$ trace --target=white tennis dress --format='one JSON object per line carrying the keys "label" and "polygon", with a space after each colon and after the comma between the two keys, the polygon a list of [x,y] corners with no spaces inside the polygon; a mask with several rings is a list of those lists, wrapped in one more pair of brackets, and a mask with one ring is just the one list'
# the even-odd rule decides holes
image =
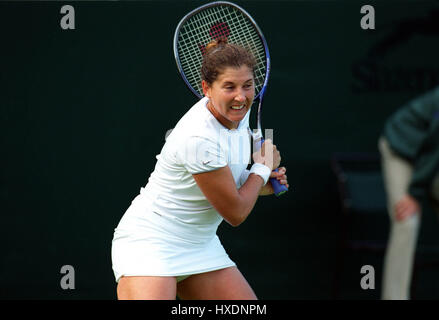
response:
{"label": "white tennis dress", "polygon": [[115,230],[112,245],[112,266],[117,283],[121,276],[175,276],[180,279],[193,274],[216,270],[236,265],[225,251],[216,233],[218,226],[224,220],[208,201],[197,185],[191,174],[211,171],[229,165],[237,187],[241,186],[248,177],[249,172],[246,168],[250,159],[251,147],[249,131],[249,111],[236,130],[229,130],[221,125],[207,108],[208,98],[203,98],[197,103],[182,117],[166,140],[161,152],[157,157],[157,163],[145,187],[140,189],[140,193],[132,202]]}

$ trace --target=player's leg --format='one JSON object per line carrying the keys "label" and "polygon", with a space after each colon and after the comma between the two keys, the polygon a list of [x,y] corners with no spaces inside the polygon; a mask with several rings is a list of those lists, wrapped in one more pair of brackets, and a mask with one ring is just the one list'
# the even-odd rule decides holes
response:
{"label": "player's leg", "polygon": [[397,156],[390,148],[386,140],[381,138],[379,144],[382,160],[383,175],[388,201],[388,209],[390,217],[391,227],[387,248],[384,260],[383,277],[383,286],[382,299],[403,300],[409,299],[409,293],[413,262],[420,223],[420,213],[412,215],[408,218],[401,221],[396,221],[394,208],[397,201],[401,199],[407,192],[413,170],[411,164]]}
{"label": "player's leg", "polygon": [[177,284],[177,293],[180,299],[213,300],[257,300],[256,296],[249,284],[239,270],[235,267],[231,267],[223,269],[210,272],[193,275]]}
{"label": "player's leg", "polygon": [[124,276],[119,279],[117,290],[117,295],[119,300],[175,300],[176,296],[176,277],[164,277],[142,276]]}

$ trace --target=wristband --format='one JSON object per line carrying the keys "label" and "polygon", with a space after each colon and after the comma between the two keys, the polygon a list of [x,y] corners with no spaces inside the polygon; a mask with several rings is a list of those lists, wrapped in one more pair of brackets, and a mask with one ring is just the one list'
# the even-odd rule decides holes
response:
{"label": "wristband", "polygon": [[250,174],[253,173],[260,176],[264,181],[264,185],[266,184],[270,176],[272,170],[268,167],[262,164],[258,163],[254,163],[251,168],[250,170]]}

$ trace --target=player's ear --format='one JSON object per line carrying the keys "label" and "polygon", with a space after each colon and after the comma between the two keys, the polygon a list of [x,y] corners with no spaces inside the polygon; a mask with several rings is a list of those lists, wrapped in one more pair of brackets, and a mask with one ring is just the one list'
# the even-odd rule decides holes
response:
{"label": "player's ear", "polygon": [[204,80],[202,80],[202,87],[204,96],[208,97],[209,99],[210,97],[210,87],[206,81]]}

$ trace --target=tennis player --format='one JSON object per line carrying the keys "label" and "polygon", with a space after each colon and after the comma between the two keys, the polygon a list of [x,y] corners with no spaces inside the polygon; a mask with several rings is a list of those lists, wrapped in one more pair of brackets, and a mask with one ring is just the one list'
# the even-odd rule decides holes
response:
{"label": "tennis player", "polygon": [[206,48],[201,71],[204,97],[183,116],[167,139],[157,159],[156,166],[146,185],[127,210],[115,230],[112,246],[112,261],[117,287],[118,299],[173,299],[177,296],[182,299],[257,299],[256,295],[233,261],[229,258],[216,234],[217,228],[223,219],[233,226],[237,226],[245,220],[253,209],[259,195],[268,195],[274,193],[268,178],[275,178],[288,187],[285,167],[281,167],[278,172],[271,171],[279,166],[281,157],[276,147],[268,138],[259,150],[252,154],[253,164],[250,170],[246,170],[251,154],[251,143],[249,137],[249,111],[255,95],[254,70],[255,60],[250,51],[220,39],[209,44]]}

